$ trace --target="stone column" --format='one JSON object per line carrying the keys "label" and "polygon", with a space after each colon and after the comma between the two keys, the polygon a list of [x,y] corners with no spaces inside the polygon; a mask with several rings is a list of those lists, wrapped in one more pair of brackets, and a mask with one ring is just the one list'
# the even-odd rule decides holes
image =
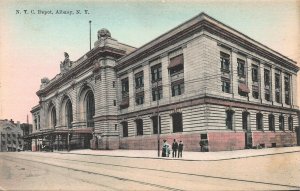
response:
{"label": "stone column", "polygon": [[230,73],[232,81],[231,82],[233,96],[236,98],[240,98],[239,94],[238,93],[238,77],[237,72],[238,74],[237,67],[237,55],[236,50],[233,50],[231,54],[231,69]]}
{"label": "stone column", "polygon": [[169,72],[168,68],[169,60],[167,55],[163,55],[162,59],[161,57],[162,73],[162,81],[163,99],[164,101],[168,100],[169,101],[171,95],[170,93],[171,89],[171,85],[170,82],[171,84],[169,77]]}
{"label": "stone column", "polygon": [[260,63],[259,66],[259,97],[262,104],[265,99],[264,98],[265,90],[264,86],[265,88],[264,77],[264,64]]}
{"label": "stone column", "polygon": [[133,111],[135,107],[135,92],[134,79],[133,70],[130,70],[128,74],[129,91],[129,106],[128,110],[131,111]]}
{"label": "stone column", "polygon": [[275,100],[275,71],[274,66],[271,66],[270,70],[272,71],[270,71],[271,75],[271,91],[270,89],[271,99],[272,103],[274,104]]}
{"label": "stone column", "polygon": [[254,99],[252,95],[252,87],[253,83],[252,78],[252,59],[249,57],[247,57],[246,61],[247,59],[247,85],[249,89],[249,91],[250,91],[248,95],[249,99],[249,101],[253,101]]}

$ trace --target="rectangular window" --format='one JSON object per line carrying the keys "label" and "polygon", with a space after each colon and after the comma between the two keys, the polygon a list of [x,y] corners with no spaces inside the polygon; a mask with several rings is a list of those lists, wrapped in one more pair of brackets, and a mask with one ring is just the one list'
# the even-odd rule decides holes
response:
{"label": "rectangular window", "polygon": [[136,104],[139,105],[143,104],[144,102],[144,96],[139,96],[137,97],[136,98]]}
{"label": "rectangular window", "polygon": [[281,103],[281,87],[280,78],[280,74],[276,73],[275,76],[275,100],[277,103]]}
{"label": "rectangular window", "polygon": [[245,70],[245,61],[240,59],[237,59],[238,65],[238,76],[243,77],[247,76],[246,75]]}
{"label": "rectangular window", "polygon": [[[152,120],[153,130],[153,134],[157,134],[158,132],[157,133],[158,125],[157,116],[152,116]],[[159,115],[159,132],[161,135],[161,118]]]}
{"label": "rectangular window", "polygon": [[180,95],[184,93],[184,84],[182,80],[181,82],[173,83],[171,89],[172,87],[172,97]]}
{"label": "rectangular window", "polygon": [[224,79],[222,79],[221,83],[222,81],[222,91],[226,93],[230,93],[230,80]]}
{"label": "rectangular window", "polygon": [[115,88],[115,81],[113,81],[113,88]]}
{"label": "rectangular window", "polygon": [[123,133],[123,137],[128,137],[128,122],[122,122]]}
{"label": "rectangular window", "polygon": [[170,75],[178,74],[179,73],[183,72],[184,68],[184,63],[183,54],[181,54],[172,58],[170,58],[170,63],[168,67],[170,71]]}
{"label": "rectangular window", "polygon": [[270,101],[270,91],[269,90],[265,90],[265,99],[266,101]]}
{"label": "rectangular window", "polygon": [[136,74],[135,75],[135,85],[136,89],[141,88],[139,87],[144,87],[144,77],[143,72],[143,71]]}
{"label": "rectangular window", "polygon": [[161,64],[157,64],[157,65],[151,67],[151,72],[152,82],[161,81],[162,77],[162,71]]}
{"label": "rectangular window", "polygon": [[225,72],[230,72],[230,55],[222,52],[220,52],[220,58],[221,70]]}
{"label": "rectangular window", "polygon": [[128,97],[129,87],[129,85],[128,78],[126,78],[121,81],[122,87],[122,97]]}
{"label": "rectangular window", "polygon": [[116,100],[113,100],[113,105],[116,106]]}
{"label": "rectangular window", "polygon": [[264,69],[264,82],[265,86],[270,86],[270,71],[266,69]]}
{"label": "rectangular window", "polygon": [[254,65],[252,65],[252,81],[254,82],[258,82],[258,66]]}
{"label": "rectangular window", "polygon": [[285,92],[285,102],[288,106],[290,103],[290,83],[289,76],[285,76],[284,78]]}
{"label": "rectangular window", "polygon": [[252,92],[253,98],[258,99],[259,97],[259,90],[258,86],[252,86]]}
{"label": "rectangular window", "polygon": [[156,88],[152,90],[152,100],[155,101],[159,100],[163,98],[163,93],[161,85],[160,88],[159,86],[157,90]]}
{"label": "rectangular window", "polygon": [[228,129],[232,130],[233,128],[233,111],[226,111],[226,125],[227,129]]}
{"label": "rectangular window", "polygon": [[172,115],[173,129],[173,133],[179,132],[183,132],[182,116],[182,114],[180,113],[175,113],[173,114]]}

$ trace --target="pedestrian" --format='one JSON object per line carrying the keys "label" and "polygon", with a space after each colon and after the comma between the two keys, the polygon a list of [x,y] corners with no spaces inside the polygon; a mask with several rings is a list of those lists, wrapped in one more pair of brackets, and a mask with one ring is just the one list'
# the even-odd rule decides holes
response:
{"label": "pedestrian", "polygon": [[166,141],[167,140],[163,140],[164,144],[163,142],[162,151],[162,157],[166,157],[167,153],[167,149],[168,145]]}
{"label": "pedestrian", "polygon": [[182,155],[183,147],[184,146],[182,141],[181,140],[178,146],[178,158],[181,157],[182,159]]}
{"label": "pedestrian", "polygon": [[175,157],[176,159],[178,147],[178,144],[175,138],[172,145],[172,157],[174,158]]}

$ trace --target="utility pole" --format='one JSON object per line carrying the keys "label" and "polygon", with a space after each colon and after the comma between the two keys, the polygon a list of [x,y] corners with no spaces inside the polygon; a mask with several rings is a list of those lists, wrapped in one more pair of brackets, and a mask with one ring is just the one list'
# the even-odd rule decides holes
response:
{"label": "utility pole", "polygon": [[89,31],[90,35],[89,33],[90,37],[89,35],[90,39],[90,51],[91,49],[91,22],[93,21],[89,20]]}
{"label": "utility pole", "polygon": [[159,94],[158,81],[157,79],[156,91],[157,89],[157,99],[156,97],[157,101],[157,133],[158,149],[158,157],[160,157],[160,125],[159,121],[160,123],[159,116],[159,96],[160,98]]}

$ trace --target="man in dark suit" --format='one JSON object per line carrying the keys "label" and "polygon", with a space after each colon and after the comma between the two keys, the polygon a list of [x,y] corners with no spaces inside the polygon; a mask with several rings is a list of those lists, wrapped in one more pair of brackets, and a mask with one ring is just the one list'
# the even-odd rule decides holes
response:
{"label": "man in dark suit", "polygon": [[178,158],[181,157],[182,158],[183,144],[183,143],[181,140],[178,146]]}
{"label": "man in dark suit", "polygon": [[176,140],[175,138],[172,144],[172,156],[173,158],[177,156],[178,144]]}

